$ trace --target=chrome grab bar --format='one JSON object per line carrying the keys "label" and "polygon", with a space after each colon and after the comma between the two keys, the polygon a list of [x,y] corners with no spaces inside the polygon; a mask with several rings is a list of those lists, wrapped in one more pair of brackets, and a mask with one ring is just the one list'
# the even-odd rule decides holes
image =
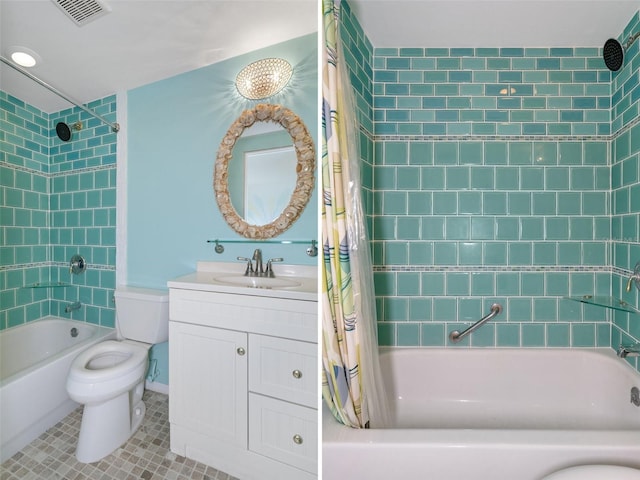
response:
{"label": "chrome grab bar", "polygon": [[452,331],[449,335],[449,338],[452,343],[456,343],[460,341],[465,337],[472,333],[484,324],[498,315],[502,312],[502,305],[496,303],[491,306],[491,312],[469,327],[461,332],[457,330]]}

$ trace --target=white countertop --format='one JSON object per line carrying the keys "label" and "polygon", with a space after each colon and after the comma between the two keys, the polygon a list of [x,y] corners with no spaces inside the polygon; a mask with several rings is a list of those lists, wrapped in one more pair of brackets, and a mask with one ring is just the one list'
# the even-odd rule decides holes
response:
{"label": "white countertop", "polygon": [[169,288],[205,291],[256,296],[291,299],[318,302],[318,286],[317,267],[313,266],[274,264],[273,269],[276,279],[282,279],[294,281],[296,286],[254,287],[230,284],[221,280],[224,276],[242,277],[246,266],[241,262],[198,262],[196,271],[192,273],[178,277],[167,282]]}

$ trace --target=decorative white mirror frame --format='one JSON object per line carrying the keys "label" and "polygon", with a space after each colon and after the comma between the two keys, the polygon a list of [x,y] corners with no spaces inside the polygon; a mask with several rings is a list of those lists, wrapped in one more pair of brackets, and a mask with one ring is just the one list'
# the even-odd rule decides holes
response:
{"label": "decorative white mirror frame", "polygon": [[[231,126],[224,137],[219,147],[215,163],[213,186],[216,200],[223,217],[229,226],[239,234],[247,238],[256,239],[267,239],[275,237],[289,228],[301,214],[308,202],[314,189],[315,151],[313,140],[302,120],[292,111],[280,105],[268,104],[257,104],[254,108],[243,111],[238,118]],[[245,129],[257,122],[269,121],[278,123],[290,134],[296,151],[297,161],[296,169],[297,179],[295,187],[288,204],[277,218],[270,223],[262,225],[252,225],[246,222],[237,212],[231,203],[228,185],[228,164],[232,157],[233,148]]]}

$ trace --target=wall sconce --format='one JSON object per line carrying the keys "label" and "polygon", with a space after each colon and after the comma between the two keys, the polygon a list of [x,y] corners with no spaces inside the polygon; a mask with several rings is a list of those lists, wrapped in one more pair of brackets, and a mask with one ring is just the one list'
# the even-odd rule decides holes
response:
{"label": "wall sconce", "polygon": [[252,63],[248,65],[239,72],[236,78],[236,87],[239,93],[244,97],[251,100],[260,100],[274,95],[282,90],[288,83],[293,73],[293,69],[290,63],[283,59],[277,58],[267,58]]}

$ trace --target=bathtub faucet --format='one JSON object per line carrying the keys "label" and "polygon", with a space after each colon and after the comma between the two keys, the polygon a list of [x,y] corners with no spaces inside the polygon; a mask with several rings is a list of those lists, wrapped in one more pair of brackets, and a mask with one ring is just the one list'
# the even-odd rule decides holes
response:
{"label": "bathtub faucet", "polygon": [[77,301],[67,305],[65,308],[65,313],[69,313],[73,311],[78,310],[81,308],[81,302],[79,301]]}
{"label": "bathtub faucet", "polygon": [[631,357],[635,357],[640,356],[640,343],[633,345],[625,345],[621,344],[617,351],[617,355],[621,358]]}

